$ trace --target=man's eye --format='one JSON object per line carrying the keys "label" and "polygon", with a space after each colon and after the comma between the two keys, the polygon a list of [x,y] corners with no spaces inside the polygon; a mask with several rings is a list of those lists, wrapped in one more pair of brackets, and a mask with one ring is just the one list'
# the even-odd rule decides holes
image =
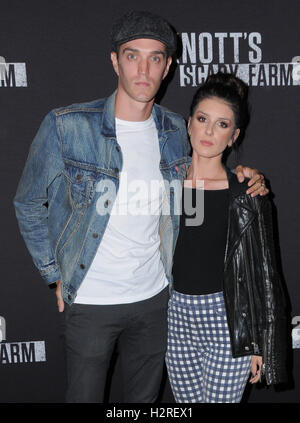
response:
{"label": "man's eye", "polygon": [[128,56],[127,56],[129,60],[133,60],[137,57],[133,54],[128,54]]}
{"label": "man's eye", "polygon": [[153,61],[158,63],[159,61],[160,63],[160,57],[158,56],[153,56],[152,59]]}

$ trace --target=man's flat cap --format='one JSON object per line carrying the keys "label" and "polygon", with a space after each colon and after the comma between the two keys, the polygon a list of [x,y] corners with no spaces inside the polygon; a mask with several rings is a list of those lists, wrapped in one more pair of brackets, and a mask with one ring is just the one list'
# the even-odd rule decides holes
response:
{"label": "man's flat cap", "polygon": [[148,38],[157,40],[165,44],[168,55],[173,55],[176,50],[176,34],[166,20],[160,16],[154,14],[147,11],[130,11],[116,20],[113,25],[111,35],[112,51],[117,51],[117,49],[120,45],[132,40],[142,38]]}

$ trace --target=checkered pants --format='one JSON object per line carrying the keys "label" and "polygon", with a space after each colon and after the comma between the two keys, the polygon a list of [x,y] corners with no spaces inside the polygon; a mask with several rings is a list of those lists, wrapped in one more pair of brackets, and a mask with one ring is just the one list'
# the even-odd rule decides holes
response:
{"label": "checkered pants", "polygon": [[171,386],[176,402],[187,403],[232,403],[240,402],[250,372],[251,362],[251,356],[233,358],[232,354],[224,301],[222,292],[205,295],[186,295],[173,291],[169,304],[168,317],[168,347],[166,357],[166,362]]}

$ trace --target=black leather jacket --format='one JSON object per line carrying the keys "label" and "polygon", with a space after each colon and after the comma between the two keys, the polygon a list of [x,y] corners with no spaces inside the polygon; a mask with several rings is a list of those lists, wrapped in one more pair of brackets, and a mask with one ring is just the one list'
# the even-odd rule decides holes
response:
{"label": "black leather jacket", "polygon": [[286,382],[286,324],[285,301],[281,281],[276,266],[273,238],[271,203],[267,196],[257,196],[253,198],[246,193],[248,179],[243,183],[239,183],[235,174],[226,168],[229,184],[229,216],[227,242],[225,256],[223,293],[227,312],[227,317],[230,334],[233,357],[248,355],[263,355],[263,370],[267,385]]}

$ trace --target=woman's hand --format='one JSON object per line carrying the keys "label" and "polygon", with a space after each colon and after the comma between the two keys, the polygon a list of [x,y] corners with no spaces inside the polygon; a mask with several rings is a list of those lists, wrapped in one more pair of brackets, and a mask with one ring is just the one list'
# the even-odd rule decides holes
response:
{"label": "woman's hand", "polygon": [[254,383],[256,383],[261,380],[262,370],[262,356],[258,356],[254,355],[251,358],[251,371],[252,377],[249,382],[253,384]]}

